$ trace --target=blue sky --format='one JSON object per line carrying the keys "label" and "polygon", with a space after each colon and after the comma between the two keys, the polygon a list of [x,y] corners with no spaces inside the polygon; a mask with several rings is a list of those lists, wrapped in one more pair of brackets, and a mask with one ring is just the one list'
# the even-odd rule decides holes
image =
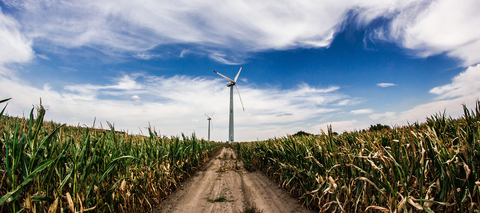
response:
{"label": "blue sky", "polygon": [[163,135],[195,134],[199,137],[207,138],[207,115],[214,112],[212,140],[227,141],[229,93],[226,80],[215,74],[215,70],[233,79],[241,65],[243,68],[237,84],[245,107],[245,113],[241,108],[238,96],[235,96],[235,141],[262,140],[294,133],[301,130],[317,134],[330,125],[338,132],[363,129],[372,124],[403,125],[418,121],[423,122],[425,117],[445,110],[454,118],[462,114],[462,103],[473,108],[480,95],[480,25],[479,2],[475,0],[455,1],[392,0],[384,1],[371,0],[355,1],[348,0],[298,1],[103,1],[24,1],[2,0],[0,6],[0,98],[12,98],[6,112],[14,117],[28,114],[32,106],[41,103],[48,109],[46,119],[62,123],[91,126],[96,117],[96,127],[106,127],[106,121],[113,123],[118,130],[125,130],[134,134],[145,133],[149,124]]}

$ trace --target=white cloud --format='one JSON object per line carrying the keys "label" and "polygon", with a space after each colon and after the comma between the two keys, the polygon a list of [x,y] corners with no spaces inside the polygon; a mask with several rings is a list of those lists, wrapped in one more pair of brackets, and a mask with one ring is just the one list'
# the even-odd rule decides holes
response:
{"label": "white cloud", "polygon": [[362,114],[369,114],[373,113],[373,110],[371,109],[357,109],[359,110],[354,110],[350,111],[350,113],[355,115]]}
{"label": "white cloud", "polygon": [[191,50],[185,49],[183,50],[182,50],[179,56],[181,58],[186,57],[184,56],[188,54],[192,51]]}
{"label": "white cloud", "polygon": [[37,54],[36,56],[40,58],[45,60],[49,60],[50,61],[51,60],[47,55],[41,54]]}
{"label": "white cloud", "polygon": [[393,19],[390,26],[384,31],[376,31],[378,37],[395,40],[405,47],[419,52],[416,54],[422,57],[444,53],[450,56],[461,59],[464,65],[472,65],[480,62],[480,22],[480,13],[477,12],[480,7],[480,1],[474,0],[455,1],[445,0],[439,0],[437,1],[416,1],[401,10],[398,10],[398,14]]}
{"label": "white cloud", "polygon": [[385,87],[383,88],[387,87],[396,86],[396,84],[392,83],[378,83],[377,86],[381,87]]}
{"label": "white cloud", "polygon": [[292,113],[285,113],[281,114],[277,114],[276,116],[278,117],[285,116],[290,116],[294,114]]}
{"label": "white cloud", "polygon": [[359,104],[363,102],[364,101],[359,98],[346,98],[341,100],[335,105],[340,106],[356,105]]}
{"label": "white cloud", "polygon": [[141,53],[133,54],[132,56],[138,59],[144,60],[148,60],[153,58],[157,58],[161,57],[161,55],[155,54],[150,54],[143,52]]}
{"label": "white cloud", "polygon": [[33,57],[34,53],[31,47],[31,41],[23,36],[19,29],[21,28],[20,24],[13,18],[9,16],[4,14],[0,7],[0,74],[8,72],[8,71],[4,66],[9,63],[21,63],[30,61]]}
{"label": "white cloud", "polygon": [[129,75],[125,75],[121,78],[118,78],[113,80],[117,83],[116,84],[103,86],[91,85],[90,84],[84,85],[74,85],[66,86],[65,89],[69,91],[76,92],[82,94],[95,95],[98,91],[105,90],[121,90],[132,91],[140,90],[142,89],[142,85],[140,85],[135,81],[135,77],[133,77]]}
{"label": "white cloud", "polygon": [[469,67],[463,72],[456,76],[452,79],[452,83],[434,88],[430,90],[430,93],[438,95],[438,99],[445,99],[458,97],[467,96],[473,94],[477,94],[480,90],[480,64],[476,64],[478,65]]}
{"label": "white cloud", "polygon": [[[46,85],[42,88],[36,88],[29,86],[23,81],[0,77],[0,85],[10,89],[0,91],[0,97],[12,97],[7,110],[9,115],[20,116],[31,109],[32,104],[37,104],[40,97],[48,110],[46,120],[54,120],[60,122],[65,122],[71,125],[84,124],[89,125],[95,117],[102,122],[108,121],[114,123],[118,129],[128,130],[132,133],[138,133],[138,129],[147,126],[149,122],[164,134],[169,135],[176,135],[184,132],[188,134],[196,132],[199,137],[205,137],[207,124],[203,114],[215,111],[213,119],[215,130],[212,134],[212,138],[216,140],[223,140],[227,138],[228,126],[229,88],[225,86],[225,80],[221,78],[208,79],[204,78],[194,78],[186,76],[160,77],[143,74],[130,74],[115,78],[111,78],[112,83],[103,85],[95,85],[89,84],[64,86],[63,90],[56,91],[52,85]],[[242,141],[261,139],[277,136],[282,136],[287,132],[297,130],[305,120],[317,118],[338,110],[334,104],[345,96],[337,93],[338,87],[318,88],[303,84],[294,89],[284,90],[273,88],[258,89],[243,84],[239,84],[246,111],[242,111],[237,94],[234,98],[235,111],[236,139]]]}
{"label": "white cloud", "polygon": [[239,61],[231,60],[227,59],[227,55],[226,54],[214,52],[209,55],[209,59],[210,58],[218,62],[229,65],[238,65],[243,61]]}
{"label": "white cloud", "polygon": [[[113,47],[120,50],[137,51],[146,50],[158,45],[170,43],[197,43],[212,47],[241,48],[240,51],[252,51],[270,49],[281,49],[299,46],[310,47],[321,47],[328,46],[339,29],[349,9],[354,6],[343,2],[339,4],[335,1],[325,1],[321,4],[310,2],[265,2],[251,1],[247,2],[203,1],[177,1],[168,3],[153,1],[145,1],[141,3],[123,0],[114,2],[108,1],[78,1],[66,3],[58,2],[50,4],[36,1],[25,1],[21,3],[6,1],[11,6],[21,7],[25,13],[21,14],[21,19],[25,25],[29,36],[33,38],[41,38],[66,47],[74,47],[96,45]],[[47,17],[41,14],[50,14]]]}

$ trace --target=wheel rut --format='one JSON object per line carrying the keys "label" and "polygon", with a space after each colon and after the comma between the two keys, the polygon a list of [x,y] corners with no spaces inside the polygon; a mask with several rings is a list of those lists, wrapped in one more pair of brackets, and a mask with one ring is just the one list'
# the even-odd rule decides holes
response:
{"label": "wheel rut", "polygon": [[291,197],[263,174],[259,171],[251,172],[247,172],[243,167],[243,165],[231,148],[222,148],[218,155],[207,164],[204,169],[199,171],[174,193],[165,200],[161,202],[159,208],[155,209],[154,212],[165,213],[189,212],[196,213],[217,212],[232,213],[243,212],[247,209],[255,208],[257,212],[267,213],[272,212],[313,212],[301,206],[297,200]]}

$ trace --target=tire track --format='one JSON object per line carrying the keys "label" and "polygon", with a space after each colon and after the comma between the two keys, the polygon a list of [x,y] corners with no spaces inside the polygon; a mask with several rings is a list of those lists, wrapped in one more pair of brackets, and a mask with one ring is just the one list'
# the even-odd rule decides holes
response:
{"label": "tire track", "polygon": [[270,181],[267,177],[258,171],[249,173],[245,171],[241,162],[237,160],[234,151],[230,148],[222,148],[218,155],[212,160],[207,165],[203,171],[199,171],[176,192],[160,203],[160,207],[153,212],[171,213],[184,212],[202,213],[205,212],[220,212],[233,213],[242,212],[249,207],[255,207],[257,211],[265,213],[274,212],[313,212],[301,206],[298,201],[291,197],[274,183]]}

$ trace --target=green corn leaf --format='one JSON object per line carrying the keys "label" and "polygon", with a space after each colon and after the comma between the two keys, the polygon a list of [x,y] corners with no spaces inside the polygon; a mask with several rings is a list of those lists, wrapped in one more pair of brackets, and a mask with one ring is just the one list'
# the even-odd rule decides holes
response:
{"label": "green corn leaf", "polygon": [[[0,113],[0,119],[2,117],[5,110],[8,105],[8,102]],[[6,102],[7,101],[11,99],[12,98],[10,98],[6,99],[0,100],[0,103]]]}
{"label": "green corn leaf", "polygon": [[135,157],[131,156],[123,156],[116,158],[109,163],[106,170],[105,171],[102,175],[99,181],[101,182],[114,168],[119,161],[121,160],[130,158],[131,159],[135,159]]}
{"label": "green corn leaf", "polygon": [[42,170],[46,168],[54,162],[55,162],[56,158],[52,158],[52,159],[45,160],[40,163],[31,174],[29,174],[19,186],[14,190],[10,192],[9,192],[0,199],[0,205],[1,205],[10,198],[13,198],[10,200],[15,200],[15,198],[19,196],[20,192],[22,191],[24,186],[26,185],[36,177],[37,173],[41,172]]}
{"label": "green corn leaf", "polygon": [[45,201],[49,203],[53,203],[55,200],[49,197],[39,196],[32,196],[32,201],[36,201],[38,202]]}

